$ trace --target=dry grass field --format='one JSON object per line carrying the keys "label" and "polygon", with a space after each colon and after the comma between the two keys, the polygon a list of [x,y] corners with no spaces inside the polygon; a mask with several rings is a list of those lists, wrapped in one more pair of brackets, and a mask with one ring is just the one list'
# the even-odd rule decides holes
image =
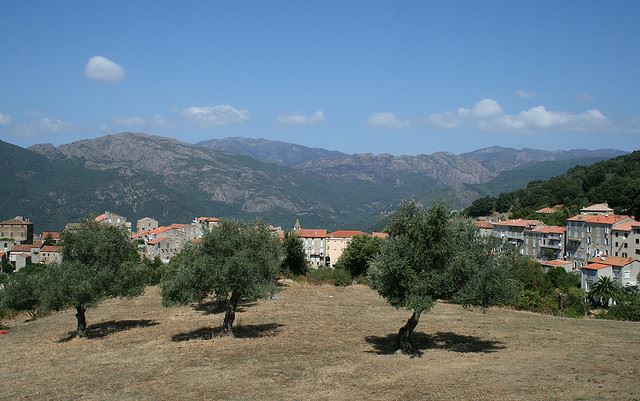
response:
{"label": "dry grass field", "polygon": [[340,288],[290,283],[272,300],[244,305],[237,317],[236,338],[210,336],[223,320],[214,303],[197,309],[189,307],[162,308],[157,287],[148,288],[144,296],[130,300],[109,300],[88,313],[92,339],[68,339],[68,332],[76,326],[72,310],[29,322],[9,322],[9,334],[1,335],[0,398],[11,400],[33,399],[96,400],[461,400],[627,400],[640,399],[640,323],[569,319],[494,308],[485,314],[442,303],[424,315],[415,335],[422,355],[414,358],[388,352],[395,333],[410,313],[393,309],[366,286]]}

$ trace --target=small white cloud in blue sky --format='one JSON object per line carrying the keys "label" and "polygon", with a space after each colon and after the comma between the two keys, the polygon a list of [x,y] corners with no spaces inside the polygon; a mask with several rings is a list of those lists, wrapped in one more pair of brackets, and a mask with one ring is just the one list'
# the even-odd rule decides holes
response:
{"label": "small white cloud in blue sky", "polygon": [[31,123],[16,124],[13,128],[13,133],[18,136],[25,137],[35,137],[65,131],[69,131],[73,129],[73,124],[57,119],[52,119],[48,117],[44,117],[39,120]]}
{"label": "small white cloud in blue sky", "polygon": [[530,99],[535,97],[536,95],[536,93],[530,91],[522,90],[524,89],[519,89],[515,91],[515,95],[521,99]]}
{"label": "small white cloud in blue sky", "polygon": [[0,125],[6,125],[11,124],[12,120],[12,119],[11,115],[2,113],[0,113]]}
{"label": "small white cloud in blue sky", "polygon": [[103,56],[95,56],[91,57],[84,68],[84,76],[90,79],[113,82],[121,81],[125,76],[125,71],[122,66]]}
{"label": "small white cloud in blue sky", "polygon": [[326,121],[326,117],[322,111],[319,110],[315,112],[310,116],[307,116],[301,113],[297,113],[285,114],[278,116],[278,122],[283,125],[315,125],[320,124]]}
{"label": "small white cloud in blue sky", "polygon": [[405,128],[410,126],[411,122],[398,116],[394,113],[390,112],[381,112],[379,113],[375,113],[370,115],[367,120],[367,124],[371,127],[378,128]]}
{"label": "small white cloud in blue sky", "polygon": [[182,110],[181,113],[184,118],[202,127],[208,127],[225,125],[235,123],[241,123],[249,120],[250,116],[249,111],[244,109],[238,109],[229,105],[217,105],[213,106],[193,106]]}
{"label": "small white cloud in blue sky", "polygon": [[541,105],[533,107],[515,114],[507,114],[494,99],[483,99],[471,108],[460,108],[455,112],[447,112],[432,114],[427,117],[427,123],[438,128],[451,129],[465,126],[485,131],[536,132],[559,130],[577,132],[592,132],[613,127],[613,122],[597,109],[591,109],[578,114],[559,111],[549,110]]}

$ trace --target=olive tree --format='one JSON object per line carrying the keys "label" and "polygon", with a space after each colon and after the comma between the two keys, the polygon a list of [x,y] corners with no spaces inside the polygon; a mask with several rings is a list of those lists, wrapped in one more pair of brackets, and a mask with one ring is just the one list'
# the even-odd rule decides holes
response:
{"label": "olive tree", "polygon": [[165,306],[201,302],[210,297],[214,297],[225,304],[225,314],[222,330],[223,335],[231,333],[238,304],[242,298],[253,300],[265,297],[275,291],[280,260],[281,246],[263,223],[249,224],[231,220],[224,220],[220,225],[207,232],[200,243],[188,247],[171,261],[161,283],[162,302]]}
{"label": "olive tree", "polygon": [[302,240],[294,233],[285,233],[283,244],[284,257],[281,264],[282,272],[286,274],[290,273],[296,275],[303,275],[307,272],[308,268],[305,256],[303,244]]}
{"label": "olive tree", "polygon": [[490,254],[490,244],[482,238],[471,220],[461,217],[451,217],[448,208],[443,204],[437,204],[427,211],[412,202],[404,202],[399,209],[391,218],[387,230],[391,237],[382,243],[380,251],[369,267],[368,277],[371,284],[393,307],[411,309],[413,313],[404,326],[399,329],[395,346],[405,352],[413,352],[411,336],[423,312],[430,310],[436,300],[454,300],[466,306],[477,305],[484,307],[494,304],[507,302],[510,296],[508,291],[509,281],[505,269],[501,269]]}
{"label": "olive tree", "polygon": [[344,251],[336,263],[336,268],[348,270],[353,278],[366,275],[369,265],[377,253],[379,252],[382,239],[374,237],[361,235],[353,237]]}
{"label": "olive tree", "polygon": [[105,299],[115,297],[133,297],[143,294],[146,277],[144,268],[135,249],[128,239],[128,235],[125,230],[108,225],[88,221],[83,223],[79,229],[71,231],[65,231],[62,235],[64,245],[63,252],[63,262],[58,265],[52,265],[48,267],[43,278],[39,298],[42,310],[60,310],[72,307],[76,310],[77,327],[76,332],[77,337],[87,337],[86,313],[88,308],[95,306]]}

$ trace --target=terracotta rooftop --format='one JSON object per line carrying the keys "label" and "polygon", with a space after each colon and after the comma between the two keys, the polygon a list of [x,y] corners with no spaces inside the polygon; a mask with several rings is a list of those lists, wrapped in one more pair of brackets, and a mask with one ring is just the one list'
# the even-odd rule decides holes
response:
{"label": "terracotta rooftop", "polygon": [[45,246],[40,250],[43,252],[62,252],[63,247],[61,246],[53,246],[49,245],[51,246]]}
{"label": "terracotta rooftop", "polygon": [[590,260],[589,259],[589,263],[604,264],[608,266],[623,267],[629,264],[633,261],[631,258],[626,258],[615,256],[607,256],[605,257],[597,257]]}
{"label": "terracotta rooftop", "polygon": [[12,248],[11,247],[10,252],[31,252],[32,246],[33,245],[27,244],[14,244]]}
{"label": "terracotta rooftop", "polygon": [[597,270],[609,267],[611,266],[609,265],[598,263],[592,263],[582,267],[582,269],[595,270]]}
{"label": "terracotta rooftop", "polygon": [[476,225],[476,226],[482,229],[491,229],[492,227],[491,223],[485,220],[476,220],[474,221]]}
{"label": "terracotta rooftop", "polygon": [[50,232],[44,231],[46,232],[42,232],[41,237],[44,239],[49,238],[53,239],[57,239],[60,238],[60,233],[58,232]]}
{"label": "terracotta rooftop", "polygon": [[497,222],[493,222],[492,225],[503,226],[527,227],[540,225],[544,224],[541,221],[535,220],[517,219],[515,220],[506,220]]}
{"label": "terracotta rooftop", "polygon": [[566,231],[566,227],[552,226],[541,226],[531,231],[536,232],[551,234],[564,234]]}
{"label": "terracotta rooftop", "polygon": [[300,229],[296,231],[296,235],[299,237],[316,238],[323,238],[327,237],[327,230],[325,229]]}
{"label": "terracotta rooftop", "polygon": [[211,217],[198,217],[197,220],[199,222],[219,222],[223,220],[221,218]]}
{"label": "terracotta rooftop", "polygon": [[168,226],[160,226],[160,227],[150,230],[137,232],[137,233],[132,234],[131,238],[138,238],[147,235],[159,234],[175,228],[176,227]]}
{"label": "terracotta rooftop", "polygon": [[544,214],[552,214],[558,212],[558,208],[554,207],[546,207],[535,211],[535,213]]}
{"label": "terracotta rooftop", "polygon": [[106,215],[108,214],[104,213],[102,214],[97,216],[94,220],[96,222],[100,222],[106,220],[108,216]]}
{"label": "terracotta rooftop", "polygon": [[349,238],[360,235],[361,236],[365,236],[368,234],[366,233],[361,231],[355,230],[338,230],[328,234],[329,237],[338,238]]}
{"label": "terracotta rooftop", "polygon": [[636,228],[640,227],[640,222],[634,221],[630,221],[632,222],[626,222],[614,225],[611,230],[626,231],[631,231],[634,227]]}
{"label": "terracotta rooftop", "polygon": [[620,221],[629,218],[631,216],[610,214],[611,215],[576,215],[566,220],[569,221],[582,222],[600,224],[605,224],[612,225]]}
{"label": "terracotta rooftop", "polygon": [[540,264],[544,266],[562,267],[563,266],[571,262],[567,261],[558,259],[554,260],[544,261],[539,261]]}
{"label": "terracotta rooftop", "polygon": [[384,232],[377,232],[373,231],[371,236],[374,238],[376,238],[385,239],[389,237],[389,234],[388,234]]}
{"label": "terracotta rooftop", "polygon": [[601,203],[599,204],[595,204],[582,208],[581,211],[588,212],[612,211],[614,210],[609,207],[608,203]]}

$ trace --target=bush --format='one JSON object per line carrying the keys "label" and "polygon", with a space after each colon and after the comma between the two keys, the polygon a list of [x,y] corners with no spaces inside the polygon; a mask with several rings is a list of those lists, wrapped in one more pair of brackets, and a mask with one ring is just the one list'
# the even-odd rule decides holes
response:
{"label": "bush", "polygon": [[328,284],[338,286],[346,286],[352,284],[352,278],[350,273],[343,269],[319,268],[310,270],[306,275],[306,279],[308,283],[315,284]]}
{"label": "bush", "polygon": [[518,295],[515,304],[516,309],[544,313],[552,313],[552,311],[556,309],[556,301],[552,295],[545,295],[535,290],[523,289]]}
{"label": "bush", "polygon": [[157,257],[152,261],[145,258],[143,261],[145,272],[147,285],[157,285],[160,283],[162,276],[167,268],[167,266],[161,262],[161,260]]}
{"label": "bush", "polygon": [[602,318],[608,319],[619,320],[640,321],[640,294],[637,293],[625,295],[621,301],[615,305],[611,306],[606,314],[601,315]]}

